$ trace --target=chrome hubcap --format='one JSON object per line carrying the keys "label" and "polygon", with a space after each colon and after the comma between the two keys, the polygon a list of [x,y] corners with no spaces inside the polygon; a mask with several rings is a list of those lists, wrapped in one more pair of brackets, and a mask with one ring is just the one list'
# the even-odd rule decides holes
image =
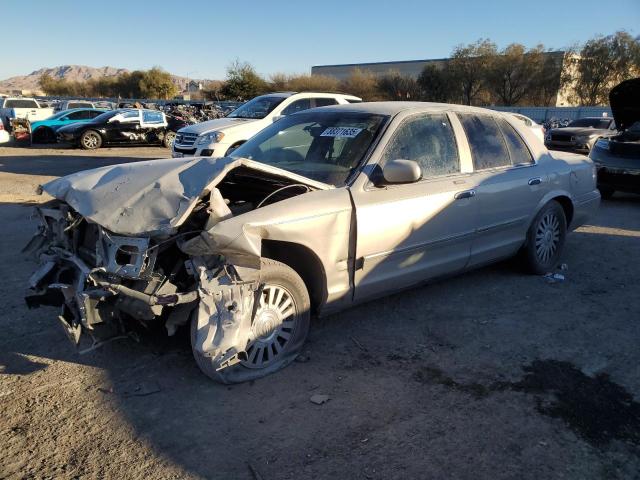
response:
{"label": "chrome hubcap", "polygon": [[95,135],[91,134],[84,137],[84,143],[86,147],[92,148],[96,147],[97,143],[97,139]]}
{"label": "chrome hubcap", "polygon": [[536,254],[539,261],[543,263],[548,263],[552,257],[556,254],[560,240],[560,223],[557,217],[554,213],[550,212],[545,214],[538,224],[535,237]]}
{"label": "chrome hubcap", "polygon": [[246,347],[247,360],[241,361],[243,365],[250,368],[264,368],[278,359],[284,350],[287,343],[293,334],[295,327],[296,306],[292,294],[285,288],[278,285],[265,285],[256,312],[252,326],[252,339]]}

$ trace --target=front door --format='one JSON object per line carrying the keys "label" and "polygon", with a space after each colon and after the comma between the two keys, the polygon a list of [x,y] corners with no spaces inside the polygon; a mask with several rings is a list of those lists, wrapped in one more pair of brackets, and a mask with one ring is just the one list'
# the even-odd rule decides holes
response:
{"label": "front door", "polygon": [[413,115],[403,120],[388,141],[378,163],[382,168],[387,161],[398,159],[415,160],[422,168],[423,180],[410,184],[376,187],[369,183],[360,191],[352,191],[356,212],[357,225],[355,285],[354,299],[359,301],[398,290],[434,277],[462,270],[468,261],[475,226],[476,200],[469,184],[469,175],[461,165],[459,150],[449,116],[443,113]]}

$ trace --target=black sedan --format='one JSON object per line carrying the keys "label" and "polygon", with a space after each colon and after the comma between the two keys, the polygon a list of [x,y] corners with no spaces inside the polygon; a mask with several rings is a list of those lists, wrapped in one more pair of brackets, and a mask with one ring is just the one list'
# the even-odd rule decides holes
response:
{"label": "black sedan", "polygon": [[161,111],[142,109],[121,109],[103,113],[89,122],[70,125],[60,128],[57,132],[57,141],[61,143],[68,143],[89,150],[97,149],[102,146],[113,145],[163,145],[169,149],[172,145],[176,131],[187,124],[166,116]]}
{"label": "black sedan", "polygon": [[598,139],[590,153],[590,158],[596,163],[598,178],[598,187],[603,198],[609,198],[617,191],[640,194],[640,77],[622,82],[611,90],[609,97],[611,109],[618,128],[618,134],[614,136]]}

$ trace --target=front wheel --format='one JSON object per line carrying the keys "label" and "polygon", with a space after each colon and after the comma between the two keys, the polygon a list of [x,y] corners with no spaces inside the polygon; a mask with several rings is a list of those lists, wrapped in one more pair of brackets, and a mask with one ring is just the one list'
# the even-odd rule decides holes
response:
{"label": "front wheel", "polygon": [[163,146],[166,148],[171,149],[175,140],[176,136],[176,133],[172,131],[169,131],[165,133],[163,140]]}
{"label": "front wheel", "polygon": [[552,200],[544,206],[536,216],[528,230],[526,243],[524,247],[523,254],[526,267],[531,273],[542,275],[551,271],[555,268],[560,259],[565,241],[567,226],[565,213],[561,205],[556,201]]}
{"label": "front wheel", "polygon": [[[206,356],[192,348],[195,359],[201,370],[211,379],[225,384],[242,382],[259,378],[283,368],[296,358],[302,347],[307,336],[310,322],[310,301],[307,289],[302,279],[292,268],[280,262],[269,259],[261,259],[261,276],[263,287],[252,321],[252,338],[245,347],[246,359],[232,366],[216,371],[219,358]],[[191,321],[191,344],[195,345],[197,320],[194,316]]]}
{"label": "front wheel", "polygon": [[99,149],[102,144],[102,138],[98,132],[91,130],[87,130],[81,135],[79,143],[82,149],[89,150]]}

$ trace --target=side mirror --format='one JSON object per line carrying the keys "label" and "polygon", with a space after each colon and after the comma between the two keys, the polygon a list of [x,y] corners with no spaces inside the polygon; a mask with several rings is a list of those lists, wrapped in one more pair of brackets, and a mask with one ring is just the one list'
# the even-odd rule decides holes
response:
{"label": "side mirror", "polygon": [[388,161],[382,168],[381,174],[377,180],[376,185],[401,184],[413,183],[419,181],[422,177],[421,167],[418,163],[412,160],[396,159],[397,160]]}

